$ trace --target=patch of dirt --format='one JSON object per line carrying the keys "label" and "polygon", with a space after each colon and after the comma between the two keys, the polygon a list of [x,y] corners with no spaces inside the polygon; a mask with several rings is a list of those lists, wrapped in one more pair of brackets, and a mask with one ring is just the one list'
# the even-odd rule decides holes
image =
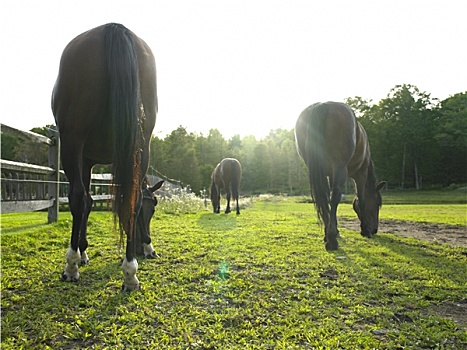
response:
{"label": "patch of dirt", "polygon": [[432,305],[425,310],[423,314],[434,315],[448,319],[453,321],[457,323],[461,327],[467,330],[467,299],[452,302],[448,301],[437,305]]}
{"label": "patch of dirt", "polygon": [[[380,219],[379,228],[378,232],[384,233],[395,234],[406,237],[411,237],[431,242],[435,242],[457,246],[467,247],[467,227],[463,226],[446,225],[433,223],[422,223],[394,220],[390,220]],[[350,230],[360,231],[360,223],[358,219],[342,218],[338,218],[338,225]]]}

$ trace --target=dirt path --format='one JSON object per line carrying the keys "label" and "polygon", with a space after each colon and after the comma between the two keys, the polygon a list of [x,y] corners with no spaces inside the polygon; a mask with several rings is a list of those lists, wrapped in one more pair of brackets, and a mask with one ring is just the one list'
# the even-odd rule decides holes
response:
{"label": "dirt path", "polygon": [[[380,219],[379,232],[384,233],[396,234],[406,237],[412,237],[423,240],[447,244],[454,246],[460,246],[467,247],[467,227],[463,226],[444,225],[433,223],[422,223],[394,220],[388,220]],[[339,218],[339,225],[347,229],[358,231],[360,231],[360,224],[358,220],[359,219]]]}

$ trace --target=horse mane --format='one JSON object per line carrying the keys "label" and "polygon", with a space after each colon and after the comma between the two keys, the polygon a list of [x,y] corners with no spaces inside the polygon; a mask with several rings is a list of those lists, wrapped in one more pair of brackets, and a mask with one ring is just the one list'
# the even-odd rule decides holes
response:
{"label": "horse mane", "polygon": [[372,160],[370,159],[367,172],[367,181],[366,185],[374,190],[376,187],[376,175],[374,169],[374,164]]}
{"label": "horse mane", "polygon": [[367,181],[365,187],[365,191],[370,190],[371,190],[373,194],[374,192],[378,192],[378,204],[380,208],[382,205],[381,195],[379,193],[376,189],[377,187],[377,181],[375,172],[374,168],[374,164],[372,160],[370,158],[367,174]]}

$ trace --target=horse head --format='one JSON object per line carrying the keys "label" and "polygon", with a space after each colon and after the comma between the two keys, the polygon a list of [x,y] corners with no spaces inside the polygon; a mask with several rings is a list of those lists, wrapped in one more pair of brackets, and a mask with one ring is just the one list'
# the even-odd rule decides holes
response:
{"label": "horse head", "polygon": [[353,209],[357,214],[361,223],[361,235],[367,237],[371,237],[378,232],[379,215],[379,211],[382,204],[382,200],[380,190],[386,186],[388,182],[382,181],[371,191],[366,190],[364,200],[360,199],[357,196],[354,200],[353,205]]}
{"label": "horse head", "polygon": [[150,237],[150,223],[155,211],[155,208],[158,203],[155,193],[156,190],[160,189],[164,182],[164,180],[161,180],[152,187],[148,186],[146,182],[144,182],[142,192],[142,205],[138,216],[137,221],[136,231],[137,237]]}

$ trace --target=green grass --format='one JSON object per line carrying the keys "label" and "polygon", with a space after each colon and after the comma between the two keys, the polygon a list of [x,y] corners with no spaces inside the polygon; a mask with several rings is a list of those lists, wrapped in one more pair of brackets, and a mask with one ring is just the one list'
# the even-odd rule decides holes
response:
{"label": "green grass", "polygon": [[[139,277],[143,290],[132,293],[121,293],[122,273],[120,267],[123,252],[118,248],[119,236],[113,232],[111,213],[92,212],[89,226],[89,265],[80,268],[81,280],[77,283],[62,283],[59,278],[65,264],[65,253],[70,240],[71,215],[60,212],[60,222],[45,226],[46,213],[16,214],[2,215],[1,337],[2,349],[276,349],[434,348],[458,349],[467,347],[467,324],[436,311],[444,306],[465,303],[467,292],[467,248],[428,243],[382,233],[368,241],[357,232],[341,229],[340,250],[330,253],[326,252],[322,240],[323,234],[311,204],[300,203],[294,198],[268,197],[256,200],[239,215],[213,214],[207,210],[194,213],[172,215],[157,210],[152,223],[152,235],[155,248],[160,257],[154,260],[139,259]],[[400,220],[443,220],[450,224],[465,225],[465,221],[456,219],[459,212],[465,213],[466,205],[445,204],[446,213],[438,215],[439,205],[385,205],[380,213],[384,217],[396,217]],[[340,207],[340,215],[353,215],[349,204]]]}

